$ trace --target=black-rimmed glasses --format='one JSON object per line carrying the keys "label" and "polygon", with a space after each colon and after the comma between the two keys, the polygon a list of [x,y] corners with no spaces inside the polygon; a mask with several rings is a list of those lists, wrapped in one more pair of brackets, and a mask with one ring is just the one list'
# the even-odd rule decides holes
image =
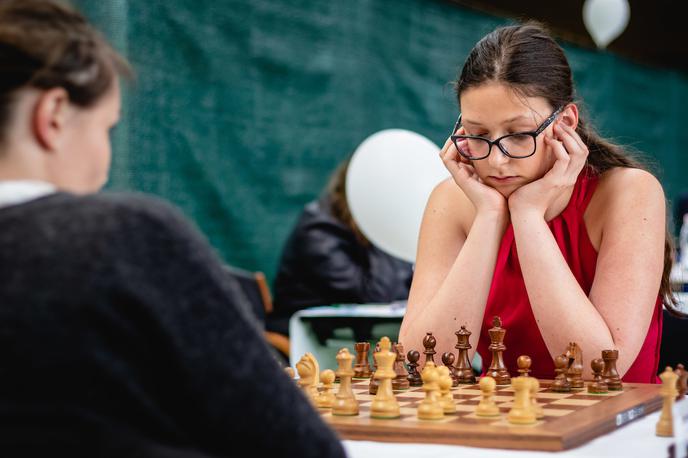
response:
{"label": "black-rimmed glasses", "polygon": [[502,136],[493,141],[483,137],[467,135],[455,135],[455,133],[461,125],[461,113],[459,116],[450,137],[460,154],[468,160],[479,160],[488,157],[491,151],[493,145],[497,145],[502,153],[511,158],[517,159],[530,157],[536,152],[536,138],[543,131],[553,122],[564,107],[562,106],[553,112],[536,130],[527,132],[520,132]]}

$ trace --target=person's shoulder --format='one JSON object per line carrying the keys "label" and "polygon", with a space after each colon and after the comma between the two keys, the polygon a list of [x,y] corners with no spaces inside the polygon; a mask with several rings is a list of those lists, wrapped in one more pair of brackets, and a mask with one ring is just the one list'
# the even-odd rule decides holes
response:
{"label": "person's shoulder", "polygon": [[453,178],[449,177],[437,184],[431,193],[426,208],[426,217],[436,215],[450,224],[460,224],[467,233],[475,216],[475,208],[470,200],[455,182]]}
{"label": "person's shoulder", "polygon": [[312,201],[306,204],[300,215],[295,227],[295,231],[302,234],[329,232],[339,233],[343,232],[352,233],[352,228],[346,223],[335,216],[333,211],[331,202],[326,198],[322,198]]}
{"label": "person's shoulder", "polygon": [[60,220],[60,226],[71,227],[80,233],[116,231],[134,228],[144,231],[147,226],[153,229],[167,232],[172,231],[187,231],[193,226],[187,219],[179,208],[163,199],[152,195],[136,192],[116,192],[107,191],[86,195],[76,195],[65,193],[59,193],[36,203],[35,212],[50,220],[54,223],[56,219]]}
{"label": "person's shoulder", "polygon": [[666,202],[661,183],[652,173],[638,168],[616,167],[602,173],[599,178],[599,182],[588,208],[587,214],[604,226],[608,223],[627,219],[630,215],[634,215],[638,218],[649,219],[660,219],[666,212]]}
{"label": "person's shoulder", "polygon": [[100,211],[111,214],[115,217],[122,219],[137,218],[164,223],[185,220],[182,212],[177,206],[159,197],[148,194],[133,192],[102,192],[94,194],[81,197],[78,204],[86,210]]}
{"label": "person's shoulder", "polygon": [[657,178],[651,173],[642,169],[626,167],[616,167],[603,172],[600,176],[596,197],[602,198],[606,201],[626,201],[630,199],[644,198],[664,199],[664,192],[661,184]]}

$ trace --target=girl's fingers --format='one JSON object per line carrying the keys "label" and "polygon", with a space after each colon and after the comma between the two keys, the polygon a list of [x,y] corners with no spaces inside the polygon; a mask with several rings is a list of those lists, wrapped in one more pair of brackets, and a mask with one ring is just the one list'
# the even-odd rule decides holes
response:
{"label": "girl's fingers", "polygon": [[576,131],[574,129],[567,125],[562,123],[558,123],[557,126],[561,128],[572,137],[582,150],[587,150],[587,147]]}
{"label": "girl's fingers", "polygon": [[477,177],[477,173],[472,165],[464,163],[459,163],[459,167],[467,172],[470,177]]}
{"label": "girl's fingers", "polygon": [[576,139],[577,135],[570,127],[560,124],[556,127],[560,128],[555,132],[559,134],[560,140],[569,154],[570,159],[569,166],[569,172],[576,175],[576,177],[584,165],[589,151],[585,145],[582,146]]}
{"label": "girl's fingers", "polygon": [[551,170],[546,175],[552,174],[557,176],[553,178],[558,180],[566,174],[569,165],[570,159],[569,155],[562,142],[550,137],[545,137],[545,141],[551,148],[556,158],[555,162]]}
{"label": "girl's fingers", "polygon": [[440,155],[442,158],[448,149],[453,143],[451,139],[452,138],[448,138],[441,150],[440,153]]}

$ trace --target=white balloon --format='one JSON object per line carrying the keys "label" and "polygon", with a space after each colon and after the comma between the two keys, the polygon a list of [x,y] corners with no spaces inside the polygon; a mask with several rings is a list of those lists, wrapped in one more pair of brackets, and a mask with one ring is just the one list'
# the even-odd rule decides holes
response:
{"label": "white balloon", "polygon": [[440,148],[425,137],[412,131],[398,129],[389,129],[375,133],[361,143],[352,156],[346,176],[346,187],[347,201],[354,220],[363,234],[375,245],[387,253],[412,263],[415,261],[418,236],[423,213],[428,198],[433,188],[449,175],[439,156]]}
{"label": "white balloon", "polygon": [[588,31],[596,44],[600,49],[604,48],[621,34],[628,25],[630,17],[630,7],[627,0],[586,0],[583,6],[583,21]]}

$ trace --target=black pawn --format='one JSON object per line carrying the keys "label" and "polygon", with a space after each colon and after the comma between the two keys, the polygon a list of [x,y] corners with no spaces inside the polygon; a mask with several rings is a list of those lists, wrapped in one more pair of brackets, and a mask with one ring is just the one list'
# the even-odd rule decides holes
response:
{"label": "black pawn", "polygon": [[422,379],[420,374],[418,371],[418,361],[420,358],[420,354],[417,350],[412,350],[407,353],[408,364],[408,374],[407,378],[409,382],[410,386],[417,387],[423,385]]}
{"label": "black pawn", "polygon": [[556,376],[551,386],[551,391],[558,392],[571,392],[571,386],[569,381],[566,376],[566,374],[568,359],[565,355],[559,355],[554,360]]}
{"label": "black pawn", "polygon": [[450,352],[445,352],[442,356],[442,360],[443,364],[449,368],[451,379],[452,377],[452,387],[455,387],[459,385],[459,380],[457,376],[455,366],[454,368],[455,355]]}

